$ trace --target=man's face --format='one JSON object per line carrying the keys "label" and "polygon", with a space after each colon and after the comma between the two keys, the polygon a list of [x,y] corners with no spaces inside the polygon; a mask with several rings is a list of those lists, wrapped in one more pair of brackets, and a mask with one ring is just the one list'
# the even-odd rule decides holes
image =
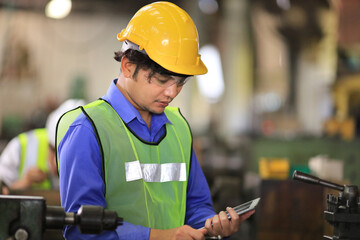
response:
{"label": "man's face", "polygon": [[155,73],[149,80],[149,74],[151,70],[144,70],[140,69],[134,79],[129,80],[127,86],[127,93],[131,103],[138,109],[140,113],[145,111],[153,113],[158,114],[162,113],[172,100],[178,95],[186,81],[177,77],[170,76],[166,75],[162,75]]}

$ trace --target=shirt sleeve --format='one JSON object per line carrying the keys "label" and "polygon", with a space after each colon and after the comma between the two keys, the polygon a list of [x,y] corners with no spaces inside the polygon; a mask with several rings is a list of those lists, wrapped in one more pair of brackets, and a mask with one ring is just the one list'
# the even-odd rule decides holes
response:
{"label": "shirt sleeve", "polygon": [[15,138],[14,138],[8,143],[0,156],[0,180],[2,180],[7,186],[11,186],[11,185],[14,181],[18,180],[18,176],[20,160],[20,154],[21,150],[20,147],[20,143],[17,137]]}
{"label": "shirt sleeve", "polygon": [[189,177],[188,186],[186,210],[185,223],[196,229],[203,227],[207,218],[208,219],[216,214],[213,208],[213,204],[211,198],[210,190],[209,189],[208,184],[202,170],[198,162],[195,152],[192,149],[192,158]]}
{"label": "shirt sleeve", "polygon": [[[81,205],[94,205],[106,207],[106,202],[104,194],[105,187],[102,175],[102,168],[101,157],[98,144],[90,122],[86,119],[80,120],[78,119],[72,124],[59,145],[59,166],[61,203],[66,212],[77,212]],[[103,233],[97,235],[81,234],[76,226],[66,226],[64,229],[64,237],[68,239],[134,239],[144,240],[149,239],[150,229],[145,227],[125,222],[114,231],[103,231]]]}

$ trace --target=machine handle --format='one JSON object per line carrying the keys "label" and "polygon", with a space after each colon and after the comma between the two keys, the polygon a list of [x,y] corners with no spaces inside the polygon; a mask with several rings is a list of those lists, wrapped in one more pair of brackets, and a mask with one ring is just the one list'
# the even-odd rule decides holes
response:
{"label": "machine handle", "polygon": [[312,184],[316,184],[320,185],[333,189],[340,191],[344,191],[345,187],[344,186],[333,183],[308,174],[295,170],[293,174],[293,179],[301,181]]}

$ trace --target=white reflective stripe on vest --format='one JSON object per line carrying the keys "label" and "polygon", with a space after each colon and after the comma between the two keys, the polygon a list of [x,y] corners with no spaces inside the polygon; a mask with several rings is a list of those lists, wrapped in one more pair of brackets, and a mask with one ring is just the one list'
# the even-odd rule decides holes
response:
{"label": "white reflective stripe on vest", "polygon": [[37,162],[39,153],[38,154],[39,148],[39,141],[34,132],[35,131],[31,131],[31,132],[26,133],[27,138],[26,153],[24,166],[22,172],[25,173],[33,166],[37,166]]}
{"label": "white reflective stripe on vest", "polygon": [[176,163],[154,164],[142,164],[138,161],[131,162],[125,162],[126,180],[127,182],[142,179],[146,182],[158,182],[179,181],[186,181],[187,178],[186,173],[186,163]]}

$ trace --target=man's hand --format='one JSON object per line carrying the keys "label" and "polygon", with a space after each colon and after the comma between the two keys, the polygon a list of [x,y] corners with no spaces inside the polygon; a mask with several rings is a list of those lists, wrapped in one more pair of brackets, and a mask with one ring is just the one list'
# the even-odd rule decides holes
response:
{"label": "man's hand", "polygon": [[199,229],[199,230],[192,228],[187,225],[185,225],[180,227],[167,230],[163,230],[151,229],[150,234],[150,240],[180,240],[203,240],[205,239],[205,235],[208,231],[205,229]]}
{"label": "man's hand", "polygon": [[47,176],[43,171],[36,167],[32,167],[34,168],[30,168],[26,174],[25,177],[27,180],[30,186],[34,183],[40,183],[46,179],[47,177]]}
{"label": "man's hand", "polygon": [[9,189],[7,187],[3,186],[2,186],[0,190],[1,190],[0,195],[2,194],[3,195],[9,195]]}
{"label": "man's hand", "polygon": [[230,207],[229,207],[225,210],[227,210],[231,218],[231,220],[229,220],[227,214],[223,211],[213,217],[206,220],[205,225],[205,229],[207,229],[208,233],[208,235],[213,236],[219,236],[226,237],[231,235],[235,233],[239,230],[239,225],[245,220],[251,216],[255,211],[256,210],[253,210],[240,216],[236,213],[234,209]]}
{"label": "man's hand", "polygon": [[48,178],[47,177],[47,176],[43,171],[36,167],[31,167],[26,173],[23,178],[13,183],[10,187],[12,189],[16,190],[21,189],[25,189],[31,187],[32,184],[36,183],[40,183]]}
{"label": "man's hand", "polygon": [[9,190],[6,184],[1,180],[0,181],[0,196],[1,194],[4,195],[9,195]]}

